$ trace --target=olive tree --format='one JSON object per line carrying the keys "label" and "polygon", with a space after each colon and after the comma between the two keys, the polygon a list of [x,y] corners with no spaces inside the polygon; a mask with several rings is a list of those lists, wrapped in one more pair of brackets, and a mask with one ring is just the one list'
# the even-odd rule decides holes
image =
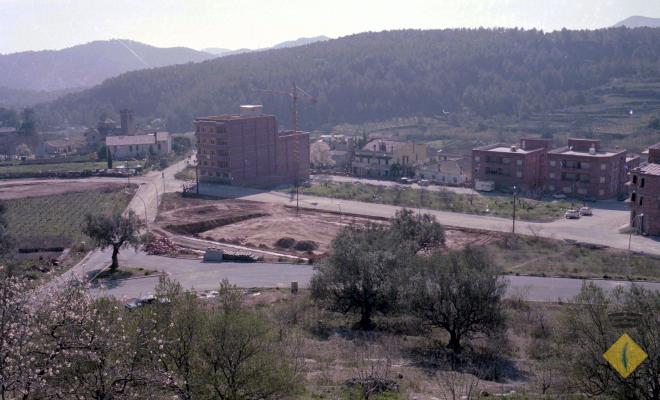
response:
{"label": "olive tree", "polygon": [[90,237],[99,248],[104,249],[108,247],[112,247],[112,263],[110,267],[111,271],[115,271],[119,267],[118,260],[118,256],[120,249],[130,246],[137,249],[141,241],[139,234],[144,225],[143,221],[130,209],[125,216],[120,213],[114,213],[110,215],[93,215],[89,214],[85,216],[85,223],[83,231],[86,235]]}
{"label": "olive tree", "polygon": [[[628,289],[618,288],[609,293],[592,283],[583,286],[580,293],[562,309],[559,331],[555,339],[556,348],[565,371],[564,378],[568,382],[570,390],[592,396],[608,396],[619,399],[635,399],[656,400],[660,399],[660,292],[649,290],[634,284]],[[625,331],[647,354],[648,358],[627,378],[621,377],[602,356],[608,349]],[[614,315],[623,312],[635,317],[624,326],[620,326]]]}
{"label": "olive tree", "polygon": [[332,243],[330,254],[326,261],[316,268],[317,272],[311,281],[312,297],[332,310],[344,313],[356,313],[360,315],[359,328],[366,330],[374,328],[372,319],[375,314],[388,312],[396,305],[399,295],[399,282],[396,277],[400,272],[403,259],[396,245],[391,242],[389,229],[379,225],[371,224],[365,227],[350,226],[342,229]]}
{"label": "olive tree", "polygon": [[505,326],[505,317],[502,299],[505,293],[507,285],[499,270],[488,258],[484,252],[472,247],[459,251],[452,251],[446,254],[437,254],[428,258],[417,257],[418,267],[410,281],[407,293],[408,305],[412,313],[431,326],[445,330],[449,336],[448,348],[457,353],[462,351],[462,340],[479,334],[490,335],[496,333]]}

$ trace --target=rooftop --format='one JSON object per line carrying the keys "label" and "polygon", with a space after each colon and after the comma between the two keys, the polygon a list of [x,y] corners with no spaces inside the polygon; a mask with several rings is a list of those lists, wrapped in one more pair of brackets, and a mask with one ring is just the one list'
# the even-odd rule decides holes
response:
{"label": "rooftop", "polygon": [[634,171],[643,174],[647,175],[660,176],[660,164],[652,163],[645,163],[634,169]]}
{"label": "rooftop", "polygon": [[[495,144],[488,145],[475,148],[475,150],[487,151],[492,152],[512,154],[528,154],[536,152],[543,149],[542,148],[530,150],[521,149],[518,145],[508,145],[500,143]],[[515,151],[511,150],[515,147]]]}
{"label": "rooftop", "polygon": [[602,158],[611,157],[617,155],[621,153],[625,153],[627,151],[624,149],[619,149],[613,150],[601,149],[596,151],[592,154],[591,152],[587,151],[580,151],[574,150],[568,146],[555,149],[549,151],[548,154],[559,154],[573,156],[580,156],[597,157]]}
{"label": "rooftop", "polygon": [[201,117],[196,117],[195,122],[201,121],[202,122],[226,122],[234,120],[248,119],[268,117],[273,117],[273,115],[266,114],[250,115],[228,114],[224,114],[226,115],[221,115]]}

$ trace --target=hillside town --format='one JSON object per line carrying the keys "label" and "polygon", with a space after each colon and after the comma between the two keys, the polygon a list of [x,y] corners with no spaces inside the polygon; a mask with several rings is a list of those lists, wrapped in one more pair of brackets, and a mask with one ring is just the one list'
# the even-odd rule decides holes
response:
{"label": "hillside town", "polygon": [[[48,3],[41,0],[0,5],[0,29],[17,33],[0,45],[0,399],[359,400],[585,400],[659,400],[660,390],[660,78],[660,19],[633,15],[644,10],[660,13],[659,7],[634,3],[602,5],[594,0],[578,0],[572,5],[462,2],[460,7],[432,2],[348,2],[288,4],[156,1],[145,0],[125,12],[98,12],[119,7],[110,1]],[[294,32],[314,32],[322,28],[336,35],[290,38]],[[107,37],[131,35],[165,47]]]}

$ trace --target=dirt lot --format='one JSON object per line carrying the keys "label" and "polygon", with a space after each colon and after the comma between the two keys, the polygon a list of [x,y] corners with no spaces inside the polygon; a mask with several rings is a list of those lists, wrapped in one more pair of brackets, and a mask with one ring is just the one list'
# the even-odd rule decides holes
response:
{"label": "dirt lot", "polygon": [[116,183],[81,181],[67,181],[65,182],[59,181],[55,184],[47,181],[38,181],[26,183],[22,182],[19,183],[10,181],[0,182],[0,200],[5,200],[32,197],[36,197],[53,195],[78,192],[84,192],[109,188],[119,188],[125,186],[124,184]]}
{"label": "dirt lot", "polygon": [[[168,195],[162,203],[158,221],[161,227],[171,232],[254,248],[271,250],[301,255],[307,251],[295,251],[295,245],[283,247],[276,244],[281,238],[292,238],[296,243],[312,240],[318,247],[312,252],[317,255],[326,253],[332,240],[343,226],[383,221],[324,212],[301,210],[296,214],[295,208],[274,204],[270,204],[234,199],[186,199],[176,195]],[[498,239],[497,234],[490,233],[447,230],[446,235],[448,248],[461,248],[470,243],[484,245]]]}

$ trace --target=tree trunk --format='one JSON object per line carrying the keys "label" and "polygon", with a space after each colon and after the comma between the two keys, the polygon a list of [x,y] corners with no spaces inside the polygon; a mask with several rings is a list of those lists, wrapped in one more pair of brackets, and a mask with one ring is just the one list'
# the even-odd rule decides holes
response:
{"label": "tree trunk", "polygon": [[361,318],[359,322],[359,326],[361,330],[372,330],[374,326],[373,327],[373,323],[371,319],[372,311],[371,313],[371,309],[372,308],[367,305],[366,305],[361,308]]}
{"label": "tree trunk", "polygon": [[119,266],[118,261],[118,259],[119,247],[114,247],[113,245],[112,259],[112,263],[110,267],[111,272],[113,272],[117,270]]}
{"label": "tree trunk", "polygon": [[460,353],[462,349],[460,343],[460,337],[454,332],[449,331],[450,337],[450,339],[447,347],[450,349],[455,353]]}

